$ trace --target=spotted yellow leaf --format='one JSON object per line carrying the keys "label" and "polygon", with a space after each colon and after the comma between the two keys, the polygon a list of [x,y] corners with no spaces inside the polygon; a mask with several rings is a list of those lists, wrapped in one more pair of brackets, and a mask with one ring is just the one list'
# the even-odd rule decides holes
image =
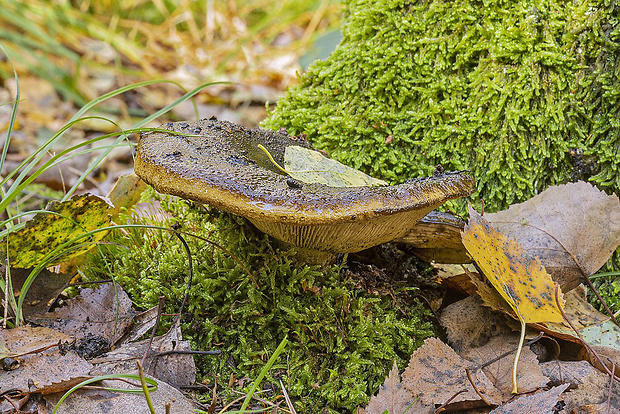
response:
{"label": "spotted yellow leaf", "polygon": [[66,259],[80,255],[91,249],[95,243],[103,238],[108,232],[92,232],[96,230],[108,226],[111,219],[109,212],[112,208],[108,201],[101,197],[87,194],[76,196],[65,202],[54,202],[48,207],[47,212],[38,213],[20,230],[8,235],[8,254],[11,266],[18,268],[28,268],[40,264],[47,254],[58,248],[63,249],[58,256],[49,260],[46,266],[57,264]]}
{"label": "spotted yellow leaf", "polygon": [[[526,323],[533,323],[552,322],[559,323],[563,321],[563,312],[560,307],[563,303],[562,295],[558,286],[547,272],[538,258],[527,253],[517,241],[508,238],[494,227],[470,206],[469,210],[470,218],[462,234],[462,241],[467,250],[489,281],[515,313],[521,323],[521,345],[524,339]],[[517,393],[516,382],[517,363],[521,348],[519,347],[515,360],[513,371],[513,393]]]}
{"label": "spotted yellow leaf", "polygon": [[[528,254],[517,241],[508,238],[501,233],[479,214],[470,207],[470,219],[462,234],[463,243],[474,260],[494,287],[524,322],[563,322],[562,313],[555,300],[557,285],[545,269],[538,258]],[[560,296],[560,304],[564,300]]]}

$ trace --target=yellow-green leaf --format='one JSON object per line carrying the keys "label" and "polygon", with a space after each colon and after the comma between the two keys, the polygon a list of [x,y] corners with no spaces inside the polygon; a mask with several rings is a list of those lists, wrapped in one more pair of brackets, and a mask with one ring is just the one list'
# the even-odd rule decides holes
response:
{"label": "yellow-green leaf", "polygon": [[[94,195],[81,195],[64,202],[55,202],[50,205],[47,213],[39,213],[19,231],[8,235],[8,256],[12,267],[21,268],[28,268],[38,265],[45,256],[57,248],[67,243],[62,254],[44,265],[48,266],[57,264],[66,259],[80,255],[92,248],[94,244],[105,236],[107,232],[95,232],[87,237],[85,234],[94,230],[108,226],[111,218],[109,213],[111,206],[105,199]],[[73,239],[76,243],[70,243]]]}
{"label": "yellow-green leaf", "polygon": [[563,301],[559,287],[552,279],[543,266],[539,259],[528,254],[517,241],[508,238],[494,227],[471,207],[469,207],[470,219],[462,234],[463,243],[467,250],[496,290],[514,311],[521,322],[521,336],[514,362],[512,375],[513,393],[517,394],[517,367],[526,329],[526,323],[545,322],[563,322],[562,305]]}
{"label": "yellow-green leaf", "polygon": [[556,288],[557,284],[550,277],[538,258],[528,255],[517,241],[509,239],[501,233],[479,214],[470,207],[470,220],[462,234],[463,242],[468,251],[494,287],[512,308],[520,319],[527,323],[538,322],[563,322],[562,313],[556,302],[556,290],[560,296],[559,301],[562,304],[561,292]]}
{"label": "yellow-green leaf", "polygon": [[347,166],[324,156],[320,152],[297,146],[289,146],[285,148],[284,163],[284,168],[293,178],[305,183],[317,183],[335,187],[383,186],[388,184],[386,182],[367,175],[360,171]]}

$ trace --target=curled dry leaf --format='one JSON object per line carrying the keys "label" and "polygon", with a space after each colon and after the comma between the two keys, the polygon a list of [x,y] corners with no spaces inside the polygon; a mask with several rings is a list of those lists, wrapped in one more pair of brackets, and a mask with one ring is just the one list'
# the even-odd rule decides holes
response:
{"label": "curled dry leaf", "polygon": [[457,217],[447,213],[432,211],[424,217],[407,233],[394,241],[408,244],[411,252],[425,261],[439,263],[470,263],[472,260],[467,251],[463,245],[460,234],[466,222]]}
{"label": "curled dry leaf", "polygon": [[506,236],[517,240],[530,255],[539,257],[543,265],[565,292],[578,285],[584,274],[589,276],[599,270],[620,244],[620,201],[616,195],[608,195],[590,184],[582,181],[553,187],[525,202],[511,206],[506,210],[483,216],[496,228]]}

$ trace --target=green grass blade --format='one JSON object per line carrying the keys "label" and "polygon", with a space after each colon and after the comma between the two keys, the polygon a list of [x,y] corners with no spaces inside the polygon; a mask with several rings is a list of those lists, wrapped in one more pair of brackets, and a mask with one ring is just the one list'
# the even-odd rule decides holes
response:
{"label": "green grass blade", "polygon": [[270,368],[271,368],[285,348],[288,342],[286,336],[281,342],[273,354],[265,365],[261,370],[258,376],[251,386],[245,399],[241,407],[240,411],[245,412],[250,402],[253,395],[260,384],[266,375]]}

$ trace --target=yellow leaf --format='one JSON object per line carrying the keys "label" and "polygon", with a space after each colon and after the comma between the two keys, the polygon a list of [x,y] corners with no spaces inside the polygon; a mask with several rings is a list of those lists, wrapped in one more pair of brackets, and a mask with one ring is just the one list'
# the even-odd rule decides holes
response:
{"label": "yellow leaf", "polygon": [[15,233],[9,234],[8,253],[11,266],[18,268],[28,268],[38,265],[47,254],[59,248],[64,248],[58,257],[52,258],[46,265],[48,266],[59,263],[64,260],[85,253],[108,233],[92,231],[108,226],[111,218],[109,212],[112,206],[104,199],[94,195],[87,195],[74,196],[71,200],[63,202],[53,202],[46,213],[38,213],[27,223],[25,227]]}
{"label": "yellow leaf", "polygon": [[555,322],[559,323],[563,321],[563,313],[561,308],[563,301],[559,287],[553,280],[542,265],[539,259],[528,254],[516,240],[509,239],[495,228],[470,206],[469,209],[470,219],[461,236],[465,247],[493,286],[516,313],[521,323],[521,336],[514,362],[512,375],[513,393],[517,394],[517,365],[525,335],[526,323],[547,322]]}
{"label": "yellow leaf", "polygon": [[386,182],[372,177],[360,171],[347,166],[324,156],[320,152],[297,146],[289,146],[285,148],[284,162],[285,164],[284,169],[295,179],[305,183],[317,183],[335,187],[387,186]]}
{"label": "yellow leaf", "polygon": [[[470,207],[470,219],[462,234],[463,242],[466,248],[490,282],[512,308],[520,319],[527,323],[542,322],[555,322],[559,323],[563,321],[562,313],[556,302],[556,284],[542,265],[538,258],[528,255],[517,241],[509,239],[497,230],[479,214]],[[564,303],[558,288],[559,304]]]}

